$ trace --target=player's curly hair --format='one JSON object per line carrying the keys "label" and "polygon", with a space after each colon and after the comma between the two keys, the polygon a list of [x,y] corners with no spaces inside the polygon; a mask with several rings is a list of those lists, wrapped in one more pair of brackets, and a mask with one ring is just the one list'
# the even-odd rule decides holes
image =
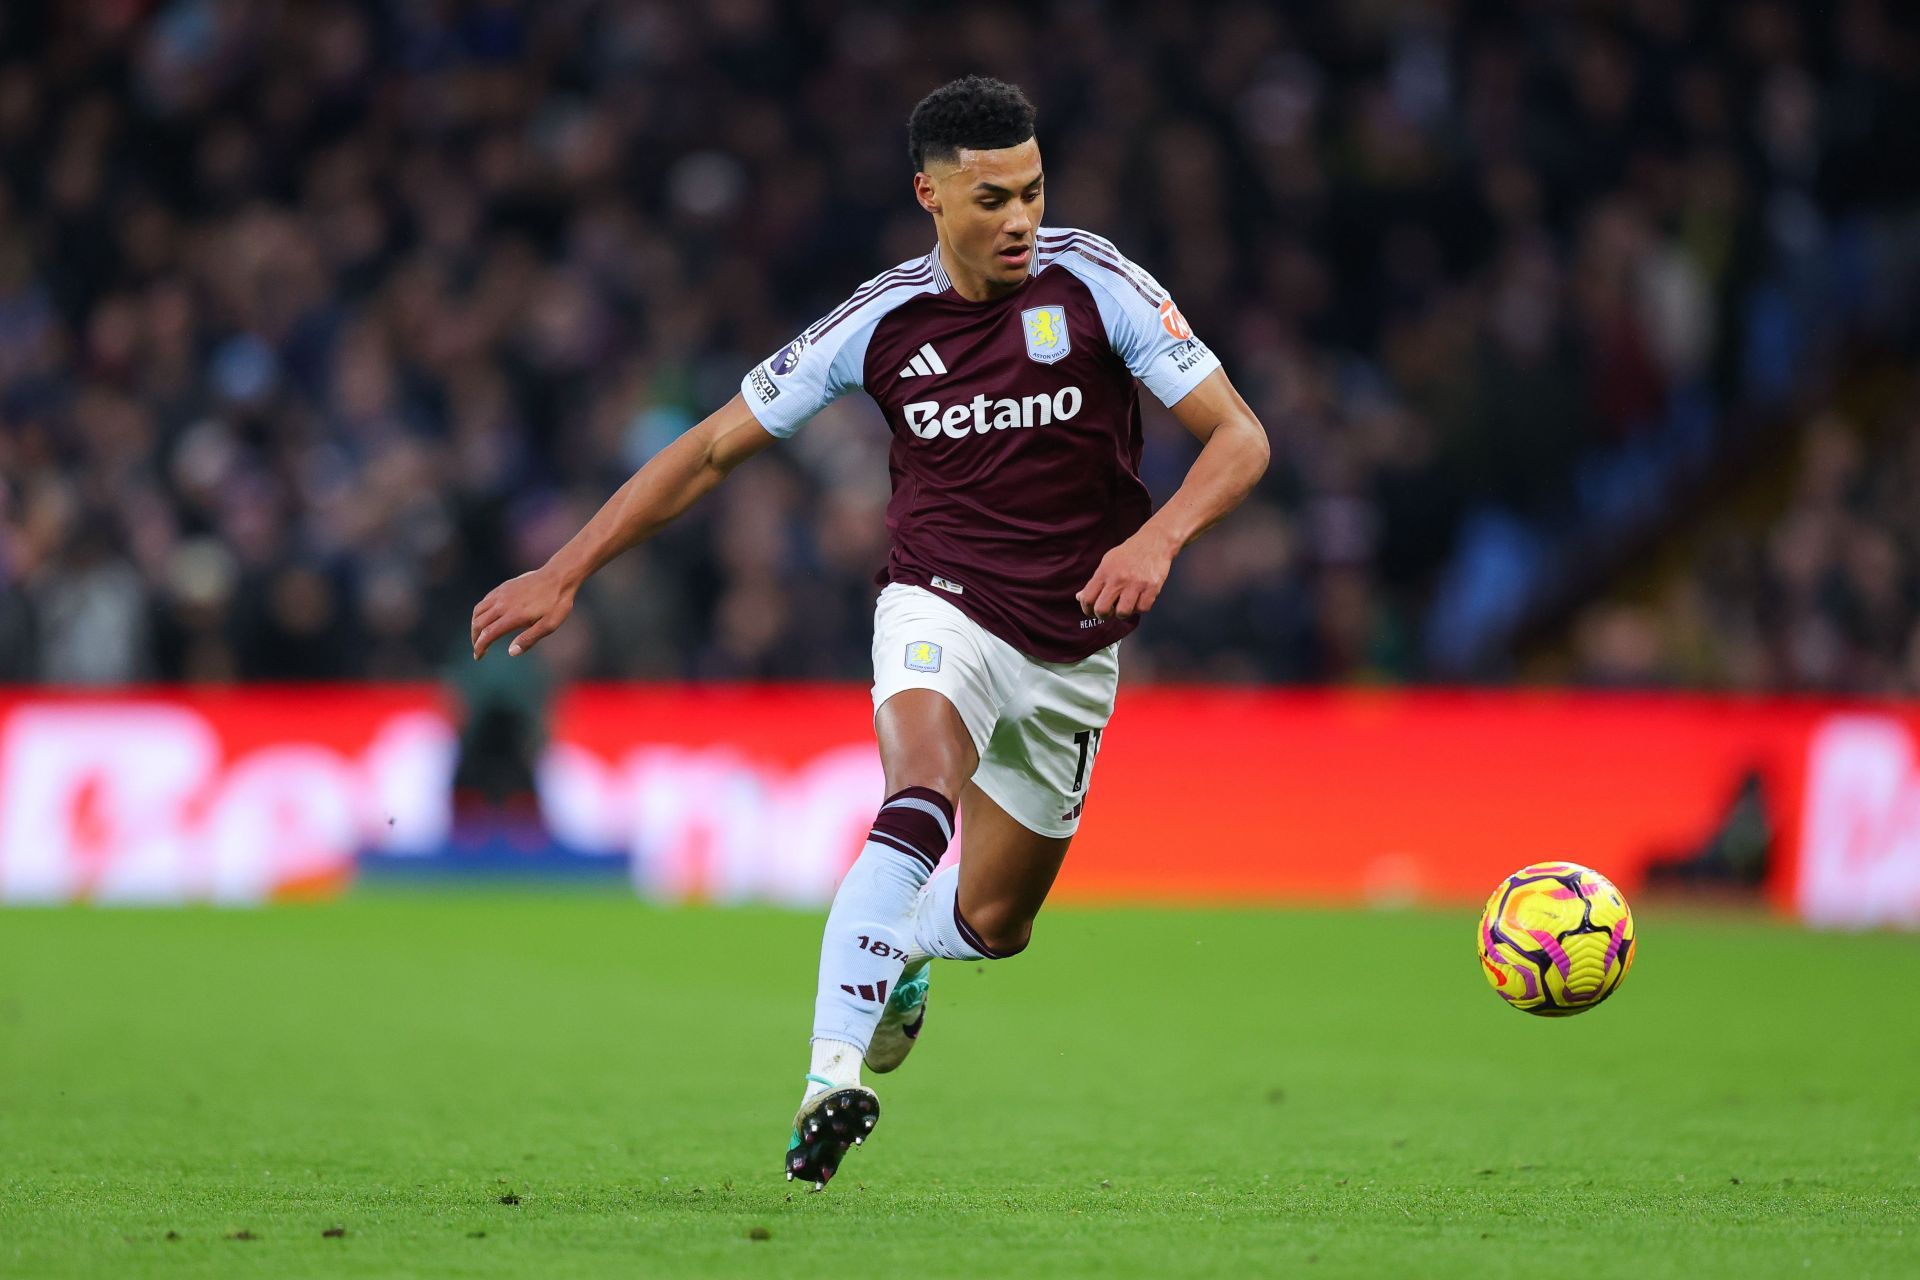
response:
{"label": "player's curly hair", "polygon": [[985,76],[971,75],[950,82],[931,92],[916,105],[909,120],[909,153],[916,170],[924,169],[928,160],[953,161],[961,149],[990,150],[1016,146],[1035,136],[1035,109],[1022,90],[1014,85]]}

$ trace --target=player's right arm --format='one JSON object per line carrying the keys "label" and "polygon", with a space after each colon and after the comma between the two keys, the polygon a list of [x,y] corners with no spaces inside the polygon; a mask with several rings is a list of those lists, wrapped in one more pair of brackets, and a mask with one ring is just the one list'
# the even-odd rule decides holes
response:
{"label": "player's right arm", "polygon": [[863,385],[866,345],[880,316],[903,299],[935,288],[933,259],[902,265],[867,282],[848,300],[745,375],[735,398],[646,463],[546,565],[497,586],[474,610],[470,633],[476,660],[503,634],[520,632],[508,649],[510,655],[522,654],[567,619],[580,585],[606,562],[657,532],[720,482],[734,468],[778,440],[788,438],[825,405]]}
{"label": "player's right arm", "polygon": [[474,608],[469,631],[476,660],[502,635],[520,632],[508,648],[511,655],[523,653],[564,622],[572,610],[575,594],[590,575],[622,552],[651,537],[724,479],[733,469],[777,440],[738,395],[650,459],[603,505],[587,524],[542,566],[498,585]]}

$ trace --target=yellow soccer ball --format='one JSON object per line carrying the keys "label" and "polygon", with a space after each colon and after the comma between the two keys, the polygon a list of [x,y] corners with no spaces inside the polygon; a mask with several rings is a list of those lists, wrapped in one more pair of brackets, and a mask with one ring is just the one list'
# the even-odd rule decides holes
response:
{"label": "yellow soccer ball", "polygon": [[1570,862],[1544,862],[1528,866],[1505,878],[1488,900],[1478,927],[1478,948],[1483,971],[1497,994],[1515,1008],[1543,1016],[1567,1016],[1593,1008],[1618,989],[1632,965],[1636,946],[1632,915],[1624,896],[1603,874]]}

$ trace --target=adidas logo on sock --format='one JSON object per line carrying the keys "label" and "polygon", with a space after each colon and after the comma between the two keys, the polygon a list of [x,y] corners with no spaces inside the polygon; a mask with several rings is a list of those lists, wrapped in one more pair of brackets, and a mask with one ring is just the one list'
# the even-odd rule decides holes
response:
{"label": "adidas logo on sock", "polygon": [[875,984],[871,985],[863,983],[856,986],[844,983],[840,984],[840,988],[847,993],[869,1001],[884,1002],[887,996],[888,980],[881,980]]}
{"label": "adidas logo on sock", "polygon": [[931,344],[926,342],[899,375],[900,378],[930,376],[948,373],[947,368]]}

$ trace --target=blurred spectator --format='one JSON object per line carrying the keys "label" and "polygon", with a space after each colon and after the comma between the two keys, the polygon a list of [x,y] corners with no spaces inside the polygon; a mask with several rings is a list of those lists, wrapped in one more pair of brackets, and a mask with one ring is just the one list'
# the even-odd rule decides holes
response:
{"label": "blurred spectator", "polygon": [[[1248,508],[1182,559],[1155,615],[1129,646],[1130,676],[1246,680],[1372,680],[1484,671],[1531,600],[1567,562],[1667,504],[1740,423],[1816,393],[1841,344],[1867,340],[1906,353],[1920,337],[1920,38],[1889,0],[1668,0],[1573,7],[1459,3],[943,6],[571,0],[318,1],[130,0],[0,10],[0,678],[68,682],[430,676],[488,585],[539,562],[632,470],[732,393],[740,373],[874,272],[927,248],[932,230],[909,199],[902,122],[915,99],[947,77],[981,68],[1023,83],[1039,104],[1053,221],[1106,233],[1169,285],[1272,431],[1276,464]],[[736,477],[714,500],[591,585],[554,663],[564,676],[863,677],[873,573],[882,559],[886,432],[870,404],[850,399]],[[1920,676],[1911,518],[1858,463],[1828,463],[1765,548],[1713,552],[1692,595],[1714,654],[1679,672],[1744,685],[1914,687]],[[1589,674],[1612,684],[1673,676],[1647,652],[1647,618],[1614,612],[1578,629]],[[1161,498],[1177,484],[1194,446],[1150,404],[1146,477]]]}
{"label": "blurred spectator", "polygon": [[[1658,611],[1609,607],[1590,610],[1580,626],[1579,674],[1585,681],[1610,684],[1684,684],[1807,692],[1913,695],[1920,689],[1920,531],[1912,497],[1920,477],[1920,404],[1907,403],[1867,443],[1853,425],[1832,416],[1816,421],[1805,438],[1784,511],[1764,524],[1723,519],[1698,538],[1690,561]],[[1622,627],[1626,617],[1634,619],[1630,639]]]}

